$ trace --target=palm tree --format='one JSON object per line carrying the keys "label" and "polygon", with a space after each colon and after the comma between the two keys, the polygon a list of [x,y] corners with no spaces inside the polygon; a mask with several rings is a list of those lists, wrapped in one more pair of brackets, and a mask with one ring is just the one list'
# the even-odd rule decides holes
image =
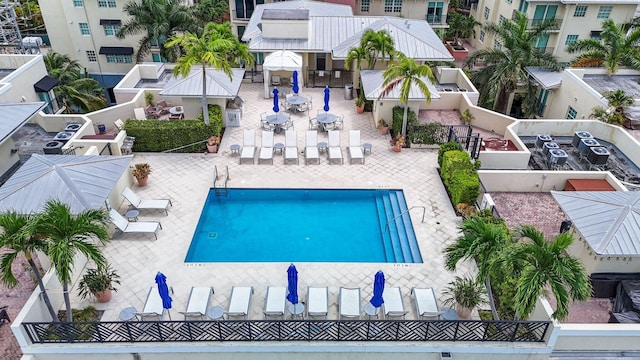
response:
{"label": "palm tree", "polygon": [[360,46],[364,49],[370,70],[374,68],[378,60],[387,60],[392,61],[397,54],[394,45],[394,41],[390,34],[385,30],[376,31],[372,29],[367,29],[362,36]]}
{"label": "palm tree", "polygon": [[194,64],[200,64],[202,67],[202,101],[203,115],[205,124],[209,124],[209,117],[207,104],[206,83],[206,70],[207,66],[211,66],[216,69],[222,69],[232,80],[232,66],[237,65],[239,61],[243,61],[250,66],[253,62],[253,57],[249,51],[247,45],[240,43],[235,35],[231,31],[230,23],[219,24],[209,23],[206,27],[203,35],[199,37],[191,32],[187,32],[183,35],[174,35],[165,46],[168,47],[181,46],[184,50],[186,54],[178,59],[177,65],[173,68],[173,73],[184,77],[188,76]]}
{"label": "palm tree", "polygon": [[[514,20],[505,20],[498,25],[492,23],[483,25],[483,29],[489,34],[494,34],[501,44],[502,48],[486,48],[477,51],[467,57],[466,64],[470,67],[478,60],[482,60],[487,65],[472,73],[471,79],[480,91],[480,103],[487,104],[493,103],[493,110],[505,114],[510,110],[509,99],[521,83],[527,88],[532,88],[533,84],[525,70],[526,66],[537,66],[559,71],[561,67],[555,56],[544,52],[536,46],[537,40],[546,35],[558,25],[553,19],[537,22],[533,27],[529,27],[529,20],[525,14],[517,12]],[[530,102],[525,105],[526,113],[530,114],[535,108],[535,97],[527,96],[524,100]]]}
{"label": "palm tree", "polygon": [[197,33],[201,34],[206,26],[209,22],[222,23],[229,20],[229,5],[228,1],[222,0],[200,0],[195,5],[190,8],[193,12],[193,16],[198,24],[198,29]]}
{"label": "palm tree", "polygon": [[44,285],[42,279],[42,275],[35,262],[33,256],[34,252],[38,251],[47,254],[47,243],[42,237],[37,234],[31,233],[28,226],[33,220],[32,216],[18,214],[14,210],[0,214],[0,226],[4,230],[0,236],[0,247],[10,250],[4,253],[0,258],[0,281],[8,287],[15,287],[18,282],[12,271],[12,266],[20,253],[23,253],[32,270],[46,306],[54,322],[59,321],[56,313],[52,306]]}
{"label": "palm tree", "polygon": [[50,76],[59,80],[59,84],[55,88],[55,93],[68,113],[73,113],[77,110],[85,113],[101,109],[106,106],[106,100],[103,93],[103,89],[99,87],[96,80],[81,74],[81,67],[78,61],[71,59],[68,55],[60,54],[55,52],[51,52],[44,56],[45,65]]}
{"label": "palm tree", "polygon": [[405,137],[407,124],[408,104],[409,94],[412,87],[417,86],[418,90],[425,96],[428,105],[431,99],[431,94],[426,81],[435,82],[432,70],[428,65],[422,64],[418,64],[414,59],[407,57],[403,54],[399,54],[398,62],[392,64],[384,71],[383,76],[384,80],[383,84],[384,88],[377,99],[383,98],[397,87],[400,87],[399,94],[399,101],[404,104],[404,109],[401,136]]}
{"label": "palm tree", "polygon": [[104,210],[86,210],[76,215],[72,214],[68,205],[56,200],[49,200],[46,204],[43,213],[35,217],[32,224],[34,232],[41,235],[48,242],[47,253],[55,270],[57,276],[63,287],[63,294],[66,307],[66,319],[68,323],[72,321],[71,307],[68,290],[75,257],[77,253],[81,253],[94,262],[98,267],[104,266],[106,262],[99,247],[93,243],[97,238],[102,244],[110,240],[106,225],[108,216]]}
{"label": "palm tree", "polygon": [[568,306],[572,300],[584,301],[588,299],[591,293],[591,286],[585,268],[577,258],[567,254],[566,250],[574,240],[572,235],[568,232],[561,233],[548,243],[545,239],[544,234],[532,226],[526,225],[520,228],[518,232],[521,241],[508,251],[503,252],[501,256],[505,264],[510,264],[519,276],[515,297],[515,305],[518,316],[526,319],[534,309],[538,297],[544,293],[546,286],[550,287],[557,302],[557,308],[552,315],[556,319],[562,320],[567,318],[569,311]]}
{"label": "palm tree", "polygon": [[592,38],[579,40],[566,47],[567,52],[572,53],[581,52],[572,62],[572,66],[604,66],[607,70],[609,74],[615,73],[620,66],[628,66],[636,69],[640,69],[640,51],[637,46],[638,41],[640,41],[640,27],[634,27],[630,29],[628,25],[620,24],[616,25],[612,20],[606,20],[602,22],[602,31],[600,35],[601,40]]}
{"label": "palm tree", "polygon": [[448,22],[449,27],[446,31],[446,37],[453,38],[456,44],[460,44],[460,38],[465,39],[470,37],[475,34],[474,27],[482,24],[474,19],[474,17],[455,12],[449,14],[450,16]]}
{"label": "palm tree", "polygon": [[625,122],[626,118],[624,114],[624,108],[633,105],[635,101],[633,96],[626,94],[624,90],[618,89],[614,91],[607,91],[603,93],[604,98],[607,99],[609,106],[614,108],[614,112],[608,117],[607,122],[612,123],[616,123],[622,126]]}
{"label": "palm tree", "polygon": [[360,79],[360,71],[363,60],[367,59],[367,55],[366,50],[361,46],[353,47],[349,49],[347,56],[345,60],[345,69],[350,70],[353,64],[355,66],[354,79],[358,79],[358,84],[357,88],[361,90]]}
{"label": "palm tree", "polygon": [[136,56],[136,62],[142,62],[144,58],[150,51],[152,45],[156,44],[160,49],[160,55],[170,62],[175,62],[179,55],[178,48],[169,48],[164,46],[166,41],[178,32],[197,29],[197,22],[193,21],[192,15],[189,9],[181,4],[181,0],[140,0],[140,2],[133,0],[124,5],[123,12],[131,17],[125,22],[116,36],[121,39],[131,35],[144,34],[140,41]]}

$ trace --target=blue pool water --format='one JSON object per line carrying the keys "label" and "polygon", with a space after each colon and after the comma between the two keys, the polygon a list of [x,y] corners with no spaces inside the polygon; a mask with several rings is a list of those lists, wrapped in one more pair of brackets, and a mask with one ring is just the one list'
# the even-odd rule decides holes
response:
{"label": "blue pool water", "polygon": [[[383,206],[383,197],[391,191],[401,194],[404,204],[404,196],[401,190],[288,189],[228,189],[228,195],[216,195],[215,190],[211,188],[185,260],[186,262],[421,262],[421,258],[408,261],[404,258],[398,261],[396,256],[389,254],[395,246],[389,234],[390,230],[385,230],[386,221],[394,216],[380,213]],[[408,220],[411,234],[414,230]]]}

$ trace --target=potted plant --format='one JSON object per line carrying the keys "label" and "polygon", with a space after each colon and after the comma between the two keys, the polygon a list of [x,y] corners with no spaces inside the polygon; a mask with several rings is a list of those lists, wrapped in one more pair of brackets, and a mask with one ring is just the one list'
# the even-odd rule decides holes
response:
{"label": "potted plant", "polygon": [[395,152],[400,152],[405,143],[405,139],[402,135],[398,135],[393,137],[392,137],[390,141],[390,144]]}
{"label": "potted plant", "polygon": [[445,296],[444,303],[448,305],[454,306],[457,313],[460,318],[468,318],[475,307],[486,303],[486,298],[487,292],[484,283],[470,277],[462,277],[456,276],[455,280],[451,281],[443,293]]}
{"label": "potted plant", "polygon": [[119,280],[120,276],[108,264],[102,267],[88,269],[86,273],[82,277],[78,285],[79,296],[84,299],[91,294],[95,297],[97,301],[101,303],[108,302],[111,298],[111,291],[117,291],[113,284],[120,284]]}
{"label": "potted plant", "polygon": [[137,179],[139,186],[145,186],[147,183],[148,176],[151,172],[150,164],[146,163],[138,163],[137,165],[136,163],[132,173],[135,178]]}
{"label": "potted plant", "polygon": [[380,133],[383,135],[384,135],[388,134],[389,128],[389,126],[383,118],[382,118],[378,120],[378,128],[380,129]]}
{"label": "potted plant", "polygon": [[207,151],[210,153],[215,153],[218,151],[218,147],[220,143],[220,137],[218,136],[212,135],[207,141]]}
{"label": "potted plant", "polygon": [[453,41],[446,42],[446,47],[453,56],[455,61],[461,61],[468,55],[469,51],[463,45],[460,39],[465,39],[473,36],[475,32],[474,30],[475,26],[480,25],[472,16],[465,15],[455,12],[451,13],[448,21],[449,27],[446,34],[446,38],[453,38]]}
{"label": "potted plant", "polygon": [[155,107],[154,94],[150,92],[145,92],[145,96],[144,94],[146,104],[149,106]]}
{"label": "potted plant", "polygon": [[475,118],[467,108],[465,111],[464,110],[460,116],[460,118],[465,124],[470,125],[472,120]]}
{"label": "potted plant", "polygon": [[365,102],[361,97],[358,97],[355,99],[356,111],[358,114],[362,114],[364,112]]}

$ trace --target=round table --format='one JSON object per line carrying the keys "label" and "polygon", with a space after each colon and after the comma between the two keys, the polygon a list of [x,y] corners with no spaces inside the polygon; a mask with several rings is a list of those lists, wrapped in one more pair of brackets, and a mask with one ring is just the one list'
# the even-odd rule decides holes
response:
{"label": "round table", "polygon": [[137,311],[135,307],[127,307],[122,310],[119,314],[119,319],[123,321],[129,321],[137,317]]}
{"label": "round table", "polygon": [[288,306],[288,310],[292,317],[298,316],[302,317],[304,312],[305,307],[303,303],[293,304],[289,303]]}
{"label": "round table", "polygon": [[269,124],[278,125],[282,124],[288,120],[289,120],[289,116],[288,114],[278,113],[274,113],[276,114],[267,115],[266,119]]}
{"label": "round table", "polygon": [[316,119],[319,123],[332,123],[336,122],[337,118],[337,116],[333,114],[324,112],[321,112],[317,114]]}
{"label": "round table", "polygon": [[455,310],[455,309],[448,307],[444,307],[441,309],[442,313],[442,318],[446,320],[457,320],[458,318],[457,313]]}
{"label": "round table", "polygon": [[125,215],[127,217],[128,221],[138,221],[139,211],[135,209],[130,209],[132,210],[128,210]]}
{"label": "round table", "polygon": [[231,155],[239,155],[240,153],[240,145],[236,144],[232,144],[231,146],[230,144]]}
{"label": "round table", "polygon": [[281,143],[277,143],[275,144],[274,145],[274,152],[279,152],[281,155],[283,152],[284,146],[285,145]]}
{"label": "round table", "polygon": [[318,151],[321,153],[325,153],[328,147],[328,144],[325,142],[319,142],[318,145]]}
{"label": "round table", "polygon": [[291,105],[293,105],[289,108],[296,112],[299,110],[298,105],[304,104],[306,102],[306,98],[302,96],[297,95],[293,95],[288,98],[286,98],[286,102]]}
{"label": "round table", "polygon": [[222,319],[224,314],[224,309],[220,306],[213,306],[207,310],[206,314],[211,320],[215,320]]}
{"label": "round table", "polygon": [[374,316],[377,318],[380,312],[380,307],[375,307],[369,302],[367,302],[364,308],[365,314],[367,314],[369,318],[369,319]]}
{"label": "round table", "polygon": [[368,150],[369,154],[371,154],[372,146],[373,145],[369,143],[365,143],[362,145],[363,149],[363,154],[366,154]]}

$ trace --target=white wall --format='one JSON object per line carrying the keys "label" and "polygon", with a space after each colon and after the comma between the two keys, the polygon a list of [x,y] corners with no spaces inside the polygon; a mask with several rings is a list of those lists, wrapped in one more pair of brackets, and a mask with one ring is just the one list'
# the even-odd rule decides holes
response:
{"label": "white wall", "polygon": [[568,179],[605,179],[613,187],[619,191],[626,191],[626,189],[610,172],[576,171],[535,171],[513,170],[490,170],[480,169],[478,174],[487,192],[548,192],[552,190],[563,190]]}

